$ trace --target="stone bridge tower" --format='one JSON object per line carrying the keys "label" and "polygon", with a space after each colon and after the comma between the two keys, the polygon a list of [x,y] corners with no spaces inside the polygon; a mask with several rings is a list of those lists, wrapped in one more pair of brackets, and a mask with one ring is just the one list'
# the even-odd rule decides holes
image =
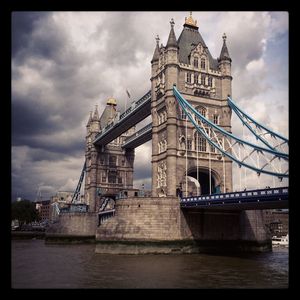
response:
{"label": "stone bridge tower", "polygon": [[117,104],[115,98],[109,98],[100,118],[96,107],[94,113],[91,112],[89,120],[87,124],[86,149],[85,153],[86,159],[85,188],[85,201],[89,206],[89,211],[95,212],[99,208],[102,197],[109,197],[115,200],[115,197],[121,190],[133,188],[133,177],[134,153],[134,149],[123,149],[122,146],[126,137],[133,134],[135,130],[134,127],[129,130],[105,146],[102,147],[96,146],[93,143],[97,134],[107,126],[109,126],[118,116],[116,109]]}
{"label": "stone bridge tower", "polygon": [[227,103],[227,96],[231,94],[231,60],[226,43],[226,34],[223,35],[223,46],[218,60],[213,58],[201,35],[198,30],[197,21],[190,15],[185,21],[182,31],[177,41],[174,30],[174,20],[170,22],[171,28],[166,46],[159,45],[159,37],[156,38],[157,42],[153,57],[151,62],[152,68],[151,84],[152,100],[151,110],[153,126],[152,137],[152,196],[176,196],[181,189],[185,192],[203,194],[228,191],[232,191],[232,162],[228,159],[221,156],[216,149],[210,146],[206,141],[196,130],[190,122],[186,122],[186,117],[177,103],[172,90],[174,83],[182,95],[202,114],[214,123],[219,125],[229,132],[231,131],[231,111]]}

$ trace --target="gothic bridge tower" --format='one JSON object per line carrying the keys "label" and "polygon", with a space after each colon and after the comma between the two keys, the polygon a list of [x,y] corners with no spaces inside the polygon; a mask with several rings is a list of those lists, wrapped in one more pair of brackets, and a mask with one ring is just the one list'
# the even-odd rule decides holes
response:
{"label": "gothic bridge tower", "polygon": [[129,130],[108,144],[102,147],[93,145],[93,142],[97,134],[103,129],[114,121],[118,116],[118,112],[116,111],[117,101],[113,98],[108,98],[105,108],[100,118],[96,107],[93,115],[91,112],[87,125],[86,146],[85,156],[86,160],[85,187],[85,201],[89,206],[89,211],[93,212],[98,210],[102,197],[109,197],[114,199],[115,197],[121,190],[133,188],[133,176],[134,154],[134,149],[124,149],[121,147],[126,137],[133,134],[135,130],[134,127]]}
{"label": "gothic bridge tower", "polygon": [[216,149],[208,144],[204,137],[199,134],[190,122],[186,122],[186,117],[177,103],[172,90],[174,83],[180,92],[197,110],[211,121],[230,132],[231,128],[231,111],[227,103],[227,96],[231,94],[231,60],[226,43],[226,34],[223,35],[223,46],[218,60],[213,58],[201,35],[198,30],[197,21],[190,15],[185,21],[182,31],[177,41],[174,30],[174,20],[170,22],[171,28],[166,46],[159,45],[159,37],[156,38],[157,42],[153,57],[151,62],[152,68],[151,84],[152,100],[151,110],[153,126],[152,135],[152,196],[175,196],[179,188],[190,193],[206,194],[221,191],[232,191],[232,162],[228,159],[221,156]]}

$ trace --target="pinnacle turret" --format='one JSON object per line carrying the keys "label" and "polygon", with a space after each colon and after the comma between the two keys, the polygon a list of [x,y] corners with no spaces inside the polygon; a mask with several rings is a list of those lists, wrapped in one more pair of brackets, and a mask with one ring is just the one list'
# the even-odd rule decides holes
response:
{"label": "pinnacle turret", "polygon": [[86,126],[89,127],[92,120],[92,111],[90,111],[90,114],[89,119]]}
{"label": "pinnacle turret", "polygon": [[169,36],[167,43],[166,48],[170,47],[174,47],[178,48],[178,46],[174,30],[174,26],[175,22],[174,23],[173,17],[170,22],[171,26],[171,28]]}
{"label": "pinnacle turret", "polygon": [[158,35],[157,34],[156,41],[156,46],[153,57],[151,61],[151,63],[152,63],[159,60],[159,40],[160,40]]}
{"label": "pinnacle turret", "polygon": [[97,105],[95,105],[95,109],[92,119],[94,121],[99,121],[99,116],[98,109]]}
{"label": "pinnacle turret", "polygon": [[223,45],[221,51],[220,56],[218,60],[220,61],[223,60],[227,60],[231,61],[231,60],[228,49],[226,43],[226,41],[227,37],[225,33],[224,33],[222,37],[223,39]]}

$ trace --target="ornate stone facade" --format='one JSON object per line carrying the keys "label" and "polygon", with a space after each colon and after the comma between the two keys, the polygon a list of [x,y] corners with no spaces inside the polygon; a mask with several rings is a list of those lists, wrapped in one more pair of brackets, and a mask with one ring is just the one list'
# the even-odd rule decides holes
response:
{"label": "ornate stone facade", "polygon": [[134,155],[135,157],[134,149],[124,149],[120,146],[124,143],[124,139],[135,132],[135,128],[131,129],[110,143],[103,147],[95,146],[92,142],[98,133],[117,118],[118,114],[115,108],[116,102],[109,98],[106,106],[100,118],[96,107],[94,114],[90,116],[87,126],[86,147],[86,155],[85,192],[85,201],[89,206],[89,211],[98,211],[99,207],[101,204],[101,198],[106,197],[114,198],[121,190],[133,188],[133,175]]}
{"label": "ornate stone facade", "polygon": [[[183,188],[186,183],[186,175],[193,177],[199,181],[202,193],[214,192],[218,190],[223,192],[232,191],[232,162],[228,159],[223,157],[207,143],[204,137],[199,136],[191,122],[186,122],[186,118],[174,97],[172,89],[174,84],[184,97],[195,107],[210,120],[230,132],[231,128],[231,111],[227,103],[227,96],[231,94],[231,61],[226,44],[226,36],[223,36],[223,45],[220,56],[217,60],[212,57],[191,15],[186,21],[180,37],[176,39],[174,29],[174,21],[171,19],[171,29],[166,46],[159,46],[159,37],[156,38],[157,43],[151,64],[152,68],[151,86],[152,92],[152,120],[153,124],[152,139],[152,196],[176,196],[176,191]],[[167,185],[163,193],[160,185],[162,173],[160,166],[164,161]],[[189,189],[189,193],[195,193],[200,191],[195,191]]]}

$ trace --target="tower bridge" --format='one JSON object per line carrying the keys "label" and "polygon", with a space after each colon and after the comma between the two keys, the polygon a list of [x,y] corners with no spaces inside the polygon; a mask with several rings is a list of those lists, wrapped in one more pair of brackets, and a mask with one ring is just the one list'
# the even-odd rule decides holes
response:
{"label": "tower bridge", "polygon": [[[146,242],[153,241],[151,250],[159,252],[169,251],[174,246],[160,250],[159,242],[190,242],[194,245],[184,250],[185,245],[179,248],[183,251],[192,252],[200,249],[198,244],[230,242],[234,246],[250,249],[270,249],[270,239],[263,224],[262,210],[273,208],[288,208],[288,187],[233,192],[232,163],[236,163],[240,168],[247,168],[258,175],[265,174],[281,179],[288,178],[288,139],[259,123],[236,104],[232,99],[231,59],[224,34],[222,48],[218,59],[213,58],[198,29],[197,22],[191,15],[185,19],[181,34],[177,40],[174,30],[174,19],[170,21],[171,28],[166,45],[159,45],[159,37],[156,38],[156,45],[151,63],[151,89],[121,114],[116,111],[117,100],[110,98],[100,118],[97,109],[90,116],[87,127],[85,163],[73,201],[76,202],[85,172],[84,193],[88,211],[84,216],[84,228],[95,228],[97,244],[96,251],[101,253],[110,252],[131,253],[147,251],[143,246],[137,246],[136,241]],[[152,184],[151,197],[139,197],[141,194],[133,188],[134,154],[135,148],[152,139]],[[232,134],[231,121],[232,111],[239,117],[242,126],[247,128],[258,143],[246,139]],[[137,132],[134,126],[151,115],[152,121]],[[67,220],[66,215],[61,215],[61,220]],[[97,223],[90,225],[91,218]],[[124,248],[124,243],[128,243],[129,247]]]}

